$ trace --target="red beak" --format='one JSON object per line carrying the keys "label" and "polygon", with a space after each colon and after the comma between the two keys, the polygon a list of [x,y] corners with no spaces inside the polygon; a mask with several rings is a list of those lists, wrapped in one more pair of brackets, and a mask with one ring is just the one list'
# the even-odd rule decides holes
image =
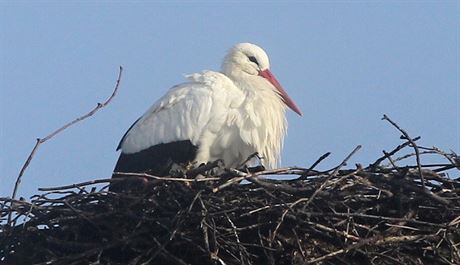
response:
{"label": "red beak", "polygon": [[301,111],[294,102],[288,95],[284,89],[282,87],[273,74],[267,69],[266,70],[260,71],[259,70],[259,75],[263,77],[269,81],[278,91],[285,104],[295,112],[301,116],[302,116],[302,112]]}

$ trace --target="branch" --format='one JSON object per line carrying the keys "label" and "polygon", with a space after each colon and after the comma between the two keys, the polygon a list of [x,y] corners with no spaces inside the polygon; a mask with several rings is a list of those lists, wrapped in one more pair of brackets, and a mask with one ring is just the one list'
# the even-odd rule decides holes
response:
{"label": "branch", "polygon": [[336,176],[339,171],[342,167],[346,165],[347,161],[363,146],[359,145],[354,148],[354,149],[341,163],[328,177],[326,177],[324,181],[321,185],[312,195],[307,201],[305,205],[305,207],[309,205],[320,191],[322,191],[327,185],[330,179]]}
{"label": "branch", "polygon": [[409,141],[413,148],[414,148],[416,156],[416,160],[418,168],[418,170],[421,180],[423,189],[426,190],[425,182],[424,177],[422,171],[420,159],[420,155],[418,146],[416,145],[414,139],[411,138],[405,130],[404,130],[387,116],[385,113],[382,119],[385,120],[386,120],[390,123],[401,132],[406,140]]}
{"label": "branch", "polygon": [[[331,152],[327,152],[317,159],[310,167],[307,171],[307,173],[308,173],[314,169],[317,165],[331,154]],[[308,174],[304,174],[306,175],[302,175],[298,178],[295,180],[304,180],[308,178]]]}
{"label": "branch", "polygon": [[[406,142],[398,146],[393,150],[392,151],[387,153],[383,156],[378,159],[372,164],[369,166],[374,168],[380,165],[380,163],[390,156],[392,156],[399,151],[405,147],[411,144],[411,142],[409,141]],[[421,137],[419,136],[412,139],[413,143],[414,142],[420,139]]]}
{"label": "branch", "polygon": [[[14,200],[16,196],[22,177],[24,174],[40,145],[44,143],[52,138],[64,130],[73,125],[91,116],[95,113],[100,109],[108,105],[115,96],[118,90],[121,79],[123,68],[120,66],[117,80],[113,91],[111,95],[102,103],[98,103],[92,110],[85,114],[75,119],[61,127],[57,129],[48,135],[43,138],[37,138],[36,143],[24,164],[19,173],[16,179],[15,185],[12,194],[12,199]],[[11,221],[11,212],[8,217],[8,225]]]}
{"label": "branch", "polygon": [[354,149],[340,164],[333,172],[326,177],[324,181],[321,185],[310,197],[311,198],[302,198],[291,204],[283,213],[280,219],[280,220],[275,228],[271,238],[272,242],[275,238],[280,227],[283,222],[285,217],[289,210],[293,210],[291,209],[297,204],[301,202],[306,202],[304,206],[305,207],[307,207],[313,200],[317,195],[320,192],[326,187],[331,178],[335,177],[341,168],[346,165],[347,161],[363,146],[359,145],[354,148]]}

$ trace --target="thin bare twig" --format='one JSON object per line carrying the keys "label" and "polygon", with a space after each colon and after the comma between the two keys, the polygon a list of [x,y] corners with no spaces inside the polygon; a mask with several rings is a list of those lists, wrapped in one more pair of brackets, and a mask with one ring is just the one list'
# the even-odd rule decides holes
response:
{"label": "thin bare twig", "polygon": [[54,191],[61,190],[72,189],[80,187],[98,184],[103,183],[107,183],[120,181],[117,179],[109,178],[111,179],[100,179],[94,180],[78,183],[73,184],[69,185],[53,187],[42,188],[38,188],[39,191]]}
{"label": "thin bare twig", "polygon": [[347,161],[363,146],[359,145],[354,148],[354,149],[341,163],[324,181],[321,185],[312,195],[308,200],[305,205],[305,207],[309,205],[314,199],[318,193],[324,189],[327,185],[330,179],[336,175],[339,171],[347,162]]}
{"label": "thin bare twig", "polygon": [[124,176],[128,176],[142,177],[150,179],[166,181],[190,182],[203,182],[211,180],[218,180],[221,178],[217,177],[211,177],[192,179],[181,178],[171,177],[162,177],[156,176],[146,173],[141,173],[121,172],[113,172],[114,175]]}
{"label": "thin bare twig", "polygon": [[[121,79],[123,68],[120,66],[117,80],[113,91],[111,95],[102,103],[98,103],[92,110],[85,114],[75,119],[52,132],[48,135],[43,138],[37,138],[36,143],[21,169],[19,174],[16,179],[16,180],[12,194],[12,199],[16,198],[17,191],[21,182],[21,179],[33,158],[40,145],[44,143],[69,127],[91,116],[95,113],[100,109],[108,105],[115,96],[118,90]],[[8,217],[8,225],[11,221],[11,214]]]}
{"label": "thin bare twig", "polygon": [[[307,171],[306,173],[308,173],[314,169],[317,165],[331,154],[331,152],[327,152],[317,159],[310,167]],[[308,174],[303,174],[305,175],[302,175],[298,178],[295,180],[305,180],[308,176]]]}
{"label": "thin bare twig", "polygon": [[[378,159],[372,164],[371,163],[371,167],[375,167],[379,166],[382,161],[384,161],[387,157],[392,156],[405,147],[411,144],[410,140],[406,142],[398,146],[390,152],[386,153],[385,151],[384,156],[383,156]],[[412,139],[413,142],[418,141],[421,137],[419,136]]]}
{"label": "thin bare twig", "polygon": [[386,120],[402,133],[405,139],[410,142],[410,146],[411,144],[414,149],[416,154],[416,161],[418,168],[419,173],[422,184],[423,189],[426,190],[425,180],[423,175],[421,166],[420,157],[420,153],[418,147],[415,142],[414,139],[411,138],[408,133],[397,124],[393,121],[385,114],[384,114],[383,118],[381,119]]}
{"label": "thin bare twig", "polygon": [[331,178],[336,176],[336,175],[339,171],[347,162],[361,147],[361,145],[358,145],[341,163],[339,166],[337,166],[335,170],[327,177],[326,178],[319,188],[309,197],[311,198],[302,198],[291,204],[283,213],[280,219],[280,220],[274,230],[271,240],[272,241],[274,240],[280,227],[284,220],[287,214],[295,205],[305,201],[306,202],[304,207],[306,207],[310,204],[320,191],[322,191],[327,185]]}

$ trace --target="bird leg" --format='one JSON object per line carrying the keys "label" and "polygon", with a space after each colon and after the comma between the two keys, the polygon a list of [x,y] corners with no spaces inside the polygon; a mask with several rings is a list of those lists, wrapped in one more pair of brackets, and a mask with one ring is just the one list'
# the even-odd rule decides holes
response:
{"label": "bird leg", "polygon": [[262,157],[260,157],[258,152],[256,152],[248,156],[246,160],[237,167],[240,168],[244,168],[248,162],[252,160],[253,158],[257,158],[258,159],[260,164],[261,164]]}
{"label": "bird leg", "polygon": [[199,176],[197,175],[211,176],[215,176],[219,174],[222,170],[224,167],[224,163],[222,159],[219,159],[212,162],[209,162],[205,164],[202,164],[198,167],[188,170],[186,173],[187,176],[193,178]]}
{"label": "bird leg", "polygon": [[189,162],[185,163],[177,164],[179,163],[173,163],[169,172],[169,174],[171,177],[182,178],[188,178],[188,172],[193,169],[196,163],[197,162]]}
{"label": "bird leg", "polygon": [[262,165],[256,165],[258,166],[250,167],[245,166],[245,168],[243,168],[245,172],[252,173],[258,172],[266,170],[266,168]]}
{"label": "bird leg", "polygon": [[[262,165],[261,160],[264,158],[258,155],[260,154],[257,151],[249,156],[248,157],[238,168],[238,170],[245,172],[252,173],[261,171],[265,170],[265,167]],[[252,167],[250,167],[246,164],[253,159],[256,158],[257,158],[259,163],[260,164]]]}

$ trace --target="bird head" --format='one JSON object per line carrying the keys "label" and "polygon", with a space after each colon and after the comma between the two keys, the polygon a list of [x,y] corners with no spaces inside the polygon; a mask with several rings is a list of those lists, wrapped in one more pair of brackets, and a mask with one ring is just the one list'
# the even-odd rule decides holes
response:
{"label": "bird head", "polygon": [[235,82],[240,83],[244,83],[244,80],[249,80],[256,84],[266,84],[268,80],[270,89],[271,89],[280,96],[284,103],[295,112],[300,115],[302,115],[301,111],[280,84],[270,70],[269,58],[264,50],[258,46],[250,43],[239,43],[230,49],[223,62],[222,67],[222,71]]}

